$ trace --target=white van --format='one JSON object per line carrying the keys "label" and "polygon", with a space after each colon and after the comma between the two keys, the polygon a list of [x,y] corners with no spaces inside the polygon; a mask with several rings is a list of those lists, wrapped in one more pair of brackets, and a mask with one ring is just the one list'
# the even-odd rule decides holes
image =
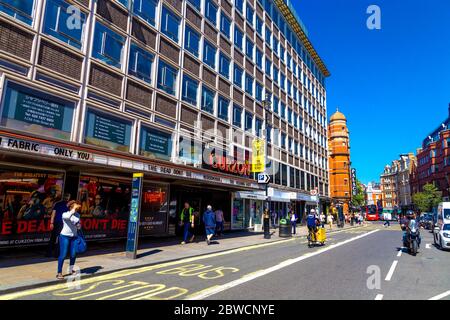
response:
{"label": "white van", "polygon": [[437,211],[437,222],[435,226],[434,233],[434,240],[435,244],[439,245],[441,249],[450,249],[450,202],[444,202],[439,204]]}

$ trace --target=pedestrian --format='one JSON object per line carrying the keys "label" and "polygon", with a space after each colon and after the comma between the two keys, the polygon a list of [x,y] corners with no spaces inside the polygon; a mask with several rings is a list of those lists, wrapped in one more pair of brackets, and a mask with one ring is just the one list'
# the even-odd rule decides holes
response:
{"label": "pedestrian", "polygon": [[203,215],[203,220],[205,227],[206,237],[206,241],[209,246],[211,239],[215,232],[216,222],[215,215],[213,211],[212,210],[212,206],[208,205],[206,210]]}
{"label": "pedestrian", "polygon": [[55,203],[52,210],[50,222],[50,227],[51,233],[50,240],[47,247],[47,252],[46,257],[52,257],[54,252],[54,257],[58,257],[59,251],[56,246],[57,241],[63,227],[63,222],[62,217],[63,213],[67,212],[68,210],[67,204],[71,197],[70,193],[63,194],[63,199]]}
{"label": "pedestrian", "polygon": [[321,227],[324,228],[325,222],[325,215],[322,213],[320,213],[320,217]]}
{"label": "pedestrian", "polygon": [[180,225],[183,226],[183,241],[180,243],[183,245],[187,243],[189,236],[190,238],[190,242],[194,241],[195,236],[192,231],[194,228],[194,220],[193,209],[188,202],[185,202],[180,217]]}
{"label": "pedestrian", "polygon": [[216,229],[216,233],[218,236],[222,236],[223,235],[224,225],[224,214],[222,210],[220,209],[219,209],[215,211]]}
{"label": "pedestrian", "polygon": [[60,252],[58,260],[57,279],[63,280],[62,270],[64,261],[69,252],[70,257],[69,274],[76,273],[73,269],[75,264],[76,256],[76,240],[78,236],[78,231],[81,227],[80,222],[80,216],[81,202],[73,200],[67,203],[68,210],[62,214],[63,227],[59,236]]}
{"label": "pedestrian", "polygon": [[273,223],[273,227],[277,226],[276,225],[277,218],[277,214],[276,210],[272,210],[271,214]]}
{"label": "pedestrian", "polygon": [[328,214],[327,218],[327,222],[329,226],[329,230],[333,229],[332,228],[333,220],[333,216],[330,214]]}
{"label": "pedestrian", "polygon": [[296,235],[296,227],[297,217],[294,211],[291,209],[289,212],[290,221],[291,221],[292,230],[292,234]]}
{"label": "pedestrian", "polygon": [[389,218],[386,214],[384,217],[385,220],[384,227],[390,227],[390,223]]}

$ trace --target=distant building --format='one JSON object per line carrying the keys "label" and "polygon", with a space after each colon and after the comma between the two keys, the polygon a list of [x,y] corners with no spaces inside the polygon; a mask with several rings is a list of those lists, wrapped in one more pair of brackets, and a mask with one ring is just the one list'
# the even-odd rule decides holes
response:
{"label": "distant building", "polygon": [[366,205],[377,205],[381,200],[382,202],[382,196],[381,185],[378,183],[373,182],[369,182],[366,188],[365,189],[365,197]]}
{"label": "distant building", "polygon": [[421,148],[417,150],[417,160],[413,165],[414,167],[411,173],[412,194],[422,191],[425,184],[434,184],[443,194],[444,201],[450,201],[450,185],[449,181],[450,177],[450,103],[449,105],[449,116],[431,133],[423,140]]}
{"label": "distant building", "polygon": [[350,153],[349,134],[346,117],[341,112],[337,111],[331,116],[328,128],[329,162],[330,192],[332,200],[336,203],[342,203],[344,213],[348,213],[351,199],[351,192]]}

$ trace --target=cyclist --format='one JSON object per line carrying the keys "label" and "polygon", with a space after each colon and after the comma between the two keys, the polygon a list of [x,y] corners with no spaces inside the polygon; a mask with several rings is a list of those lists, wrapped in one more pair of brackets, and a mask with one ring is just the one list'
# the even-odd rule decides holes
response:
{"label": "cyclist", "polygon": [[310,212],[307,217],[307,225],[311,241],[314,237],[315,240],[315,234],[317,231],[317,227],[319,220],[315,212],[315,209],[311,209]]}

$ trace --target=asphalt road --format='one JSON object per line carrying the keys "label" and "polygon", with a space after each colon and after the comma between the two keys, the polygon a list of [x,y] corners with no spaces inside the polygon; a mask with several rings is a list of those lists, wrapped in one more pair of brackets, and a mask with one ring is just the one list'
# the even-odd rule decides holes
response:
{"label": "asphalt road", "polygon": [[401,232],[397,224],[385,229],[381,224],[373,224],[366,227],[337,232],[329,235],[326,245],[322,247],[308,248],[305,239],[293,239],[281,242],[254,246],[166,263],[126,270],[88,278],[78,281],[27,290],[1,296],[0,299],[69,299],[74,300],[97,299],[103,300],[112,299],[216,299],[221,300],[256,299],[427,299],[445,293],[449,294],[441,299],[450,299],[450,279],[449,274],[450,252],[444,252],[434,247],[432,236],[426,230],[422,231],[423,241],[418,255],[414,257],[401,250]]}

